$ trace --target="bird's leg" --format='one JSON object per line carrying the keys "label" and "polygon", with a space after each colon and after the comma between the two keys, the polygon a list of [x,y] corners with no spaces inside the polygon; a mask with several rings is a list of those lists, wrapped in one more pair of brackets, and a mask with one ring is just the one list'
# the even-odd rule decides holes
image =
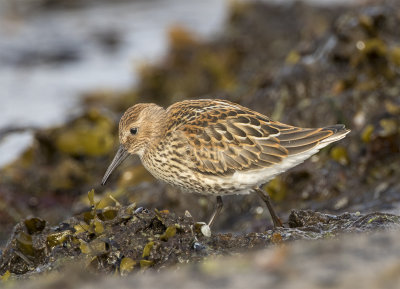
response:
{"label": "bird's leg", "polygon": [[213,213],[208,223],[208,226],[211,227],[216,217],[217,216],[218,216],[222,209],[223,205],[222,198],[221,196],[216,196],[217,204]]}
{"label": "bird's leg", "polygon": [[265,203],[269,211],[273,221],[274,227],[283,227],[283,225],[272,206],[270,198],[268,194],[259,188],[255,188],[254,190],[255,190]]}

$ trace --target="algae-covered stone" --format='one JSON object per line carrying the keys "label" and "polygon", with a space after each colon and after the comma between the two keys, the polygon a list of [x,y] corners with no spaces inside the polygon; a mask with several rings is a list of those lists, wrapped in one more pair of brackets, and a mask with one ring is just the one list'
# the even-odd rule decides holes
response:
{"label": "algae-covered stone", "polygon": [[298,52],[294,50],[292,50],[287,56],[285,62],[288,64],[293,65],[298,63],[301,58]]}
{"label": "algae-covered stone", "polygon": [[153,265],[154,265],[154,261],[150,260],[140,260],[140,265],[142,269],[145,269]]}
{"label": "algae-covered stone", "polygon": [[164,241],[168,241],[168,239],[174,236],[175,236],[177,230],[176,225],[171,225],[173,226],[169,226],[164,233],[160,236],[160,240]]}
{"label": "algae-covered stone", "polygon": [[371,123],[364,128],[364,129],[361,134],[361,138],[363,142],[367,143],[371,141],[371,137],[374,131],[374,127]]}
{"label": "algae-covered stone", "polygon": [[397,133],[400,131],[399,128],[399,121],[397,121],[394,119],[383,119],[379,122],[382,129],[379,133],[379,135],[385,137],[396,134]]}
{"label": "algae-covered stone", "polygon": [[52,190],[66,190],[73,189],[77,182],[84,182],[90,180],[90,175],[84,169],[75,159],[66,158],[57,163],[57,168],[51,171],[48,176],[49,185]]}
{"label": "algae-covered stone", "polygon": [[45,228],[46,224],[46,221],[39,218],[38,218],[32,217],[34,218],[29,218],[24,221],[26,228],[29,234],[33,234],[41,232]]}
{"label": "algae-covered stone", "polygon": [[82,240],[78,240],[80,241],[80,245],[79,247],[82,253],[93,256],[98,256],[106,253],[107,251],[107,247],[105,242],[99,239],[96,239],[91,242],[86,242]]}
{"label": "algae-covered stone", "polygon": [[349,159],[347,151],[345,147],[341,146],[337,146],[333,147],[330,153],[331,157],[337,162],[343,165],[348,165],[349,163]]}
{"label": "algae-covered stone", "polygon": [[75,235],[77,235],[84,232],[88,232],[90,229],[90,225],[85,222],[80,222],[80,223],[75,225],[75,227],[74,225]]}
{"label": "algae-covered stone", "polygon": [[114,219],[117,215],[120,209],[112,207],[107,207],[103,209],[102,209],[100,213],[98,213],[98,217],[103,221],[109,221]]}
{"label": "algae-covered stone", "polygon": [[34,249],[32,241],[32,236],[24,232],[19,232],[16,237],[17,247],[21,253],[22,252],[24,255],[29,256],[34,256]]}
{"label": "algae-covered stone", "polygon": [[114,148],[115,138],[113,133],[113,122],[99,112],[93,110],[88,113],[86,117],[81,118],[74,122],[71,126],[59,131],[56,137],[56,145],[59,150],[70,155],[77,155],[100,156],[107,154]]}
{"label": "algae-covered stone", "polygon": [[126,210],[125,208],[124,213],[128,215],[128,217],[130,217],[134,214],[137,204],[134,202],[132,203],[126,207]]}
{"label": "algae-covered stone", "polygon": [[89,191],[88,194],[88,198],[89,202],[92,207],[95,207],[95,203],[96,205],[94,198],[95,193],[94,189],[93,189]]}
{"label": "algae-covered stone", "polygon": [[391,57],[392,61],[395,65],[400,66],[400,47],[394,47],[393,49],[392,47],[391,53]]}
{"label": "algae-covered stone", "polygon": [[72,231],[68,230],[64,231],[51,233],[47,235],[47,245],[49,248],[53,248],[54,247],[62,244],[66,241],[68,237],[72,237]]}
{"label": "algae-covered stone", "polygon": [[399,104],[400,99],[396,102],[390,100],[386,100],[384,104],[387,111],[388,112],[391,114],[396,115],[400,115],[400,102]]}
{"label": "algae-covered stone", "polygon": [[102,234],[104,231],[104,227],[102,221],[97,218],[93,220],[94,228],[94,233],[95,231],[96,235],[98,235]]}
{"label": "algae-covered stone", "polygon": [[11,275],[11,273],[8,269],[1,277],[0,275],[0,281],[5,282],[7,282]]}
{"label": "algae-covered stone", "polygon": [[152,241],[148,243],[147,243],[143,250],[143,252],[142,257],[145,258],[149,256],[152,249],[154,245],[154,242]]}
{"label": "algae-covered stone", "polygon": [[85,254],[90,254],[91,251],[88,243],[82,240],[80,240],[80,247],[79,247],[82,253]]}
{"label": "algae-covered stone", "polygon": [[123,275],[132,271],[133,270],[135,265],[136,265],[136,261],[128,257],[124,257],[121,261],[120,266],[120,271],[122,275]]}

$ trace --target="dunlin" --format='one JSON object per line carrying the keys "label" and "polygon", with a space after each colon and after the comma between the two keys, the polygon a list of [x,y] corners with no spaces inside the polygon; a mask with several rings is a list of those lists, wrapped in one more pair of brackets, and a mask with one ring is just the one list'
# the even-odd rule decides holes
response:
{"label": "dunlin", "polygon": [[269,196],[260,187],[279,174],[299,164],[329,144],[344,138],[349,131],[341,124],[320,128],[301,128],[274,121],[268,117],[250,109],[225,100],[201,99],[203,100],[188,100],[176,103],[165,109],[153,103],[139,103],[129,108],[122,117],[119,124],[119,136],[120,146],[102,181],[103,186],[113,170],[129,155],[138,155],[146,169],[157,178],[186,191],[217,196],[217,206],[209,221],[210,227],[222,208],[222,196],[234,194],[247,194],[255,191],[267,205],[275,227],[281,227],[282,223],[273,209]]}

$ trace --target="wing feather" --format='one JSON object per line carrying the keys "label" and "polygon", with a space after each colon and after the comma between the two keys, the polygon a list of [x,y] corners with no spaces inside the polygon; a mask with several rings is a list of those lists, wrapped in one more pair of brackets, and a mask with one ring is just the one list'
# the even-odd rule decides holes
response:
{"label": "wing feather", "polygon": [[223,100],[191,100],[177,103],[168,108],[170,123],[166,124],[171,135],[181,133],[186,139],[193,165],[192,169],[204,174],[223,175],[231,175],[237,171],[260,170],[280,165],[288,158],[294,157],[298,160],[298,155],[304,153],[304,159],[311,155],[305,152],[315,149],[324,139],[324,145],[341,138],[348,132],[342,124],[324,128],[300,128],[273,121],[266,116],[242,106]]}

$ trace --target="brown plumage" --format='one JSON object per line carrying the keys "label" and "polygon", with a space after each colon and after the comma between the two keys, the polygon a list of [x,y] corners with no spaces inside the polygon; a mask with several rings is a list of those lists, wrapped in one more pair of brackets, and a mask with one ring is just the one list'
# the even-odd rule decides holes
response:
{"label": "brown plumage", "polygon": [[[255,190],[267,204],[276,226],[282,225],[273,210],[267,195],[262,193],[259,187],[280,173],[302,162],[323,147],[332,142],[342,139],[349,132],[342,124],[321,128],[300,128],[277,122],[257,112],[229,101],[204,99],[205,100],[189,100],[176,103],[165,109],[154,104],[138,104],[128,109],[121,119],[119,127],[120,148],[102,180],[103,185],[111,173],[129,154],[138,154],[146,168],[157,178],[192,192],[217,195],[218,211],[222,208],[221,195],[234,194],[246,194]],[[211,223],[218,212],[214,213]]]}

